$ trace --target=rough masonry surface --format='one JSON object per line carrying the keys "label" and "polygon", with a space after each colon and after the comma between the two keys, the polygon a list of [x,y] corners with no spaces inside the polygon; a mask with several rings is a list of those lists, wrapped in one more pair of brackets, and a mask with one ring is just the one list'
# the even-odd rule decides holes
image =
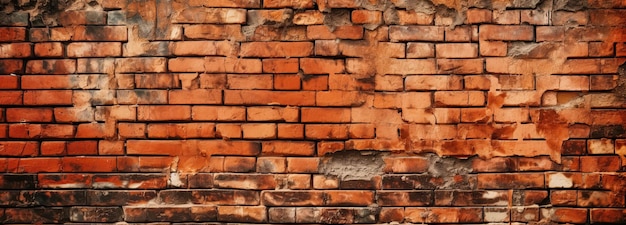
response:
{"label": "rough masonry surface", "polygon": [[626,224],[626,0],[60,0],[0,0],[0,224],[13,224],[351,224]]}

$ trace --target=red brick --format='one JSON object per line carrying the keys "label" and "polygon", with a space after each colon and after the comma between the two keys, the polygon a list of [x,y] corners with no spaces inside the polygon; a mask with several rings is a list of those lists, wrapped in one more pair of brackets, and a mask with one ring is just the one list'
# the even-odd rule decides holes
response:
{"label": "red brick", "polygon": [[274,89],[277,90],[297,90],[301,89],[301,80],[299,75],[295,74],[284,75],[280,75],[276,74],[275,76],[274,74]]}
{"label": "red brick", "polygon": [[182,56],[211,56],[215,55],[220,56],[227,56],[231,54],[233,50],[233,46],[229,43],[225,41],[182,41],[180,42],[171,42],[169,46],[170,51],[173,55]]}
{"label": "red brick", "polygon": [[28,60],[26,67],[26,73],[31,74],[71,74],[76,72],[76,61],[69,59],[62,59],[54,60],[50,59],[48,60]]}
{"label": "red brick", "polygon": [[26,41],[26,28],[18,27],[3,27],[1,28],[0,29],[0,41],[3,42]]}
{"label": "red brick", "polygon": [[550,219],[551,221],[563,223],[584,223],[588,220],[587,215],[588,217],[588,209],[572,208],[555,208],[553,209],[541,209],[544,210],[549,211]]}
{"label": "red brick", "polygon": [[124,153],[125,145],[124,141],[116,141],[100,140],[98,143],[98,155],[123,155]]}
{"label": "red brick", "polygon": [[2,152],[0,155],[5,156],[36,156],[38,153],[39,149],[39,145],[35,142],[28,142],[8,141],[4,141],[0,142],[0,148],[4,150]]}
{"label": "red brick", "polygon": [[581,172],[612,172],[617,171],[621,168],[620,162],[620,158],[617,156],[585,156],[581,157]]}
{"label": "red brick", "polygon": [[24,91],[24,104],[27,105],[72,105],[72,90],[42,90],[38,91]]}
{"label": "red brick", "polygon": [[591,209],[591,217],[590,219],[592,223],[622,223],[626,222],[626,210],[624,209],[611,209],[607,208],[603,209],[600,208],[596,209]]}
{"label": "red brick", "polygon": [[315,144],[312,142],[305,142],[275,141],[270,142],[262,142],[262,153],[265,155],[293,156],[312,156],[315,152]]}
{"label": "red brick", "polygon": [[91,186],[92,180],[92,175],[76,174],[38,174],[38,186],[42,188],[65,188],[63,189],[70,188],[85,188]]}
{"label": "red brick", "polygon": [[239,0],[235,1],[229,0],[217,0],[209,2],[205,2],[201,0],[193,0],[187,3],[191,6],[215,7],[240,8],[259,8],[261,4],[259,0]]}
{"label": "red brick", "polygon": [[0,75],[0,89],[18,89],[18,78],[17,76],[5,75]]}
{"label": "red brick", "polygon": [[14,168],[9,164],[8,172],[16,173],[29,173],[52,172],[61,172],[61,158],[22,158],[15,161],[19,161]]}
{"label": "red brick", "polygon": [[66,142],[62,141],[44,141],[46,142],[42,142],[40,147],[41,155],[48,156],[56,156],[65,155],[66,153]]}
{"label": "red brick", "polygon": [[98,142],[96,141],[70,141],[72,142],[67,142],[66,150],[68,155],[96,155],[98,151]]}
{"label": "red brick", "polygon": [[501,189],[534,188],[544,188],[544,178],[543,174],[535,173],[530,173],[526,174],[478,174],[477,179],[478,183],[477,184],[479,189]]}
{"label": "red brick", "polygon": [[36,43],[35,46],[35,56],[44,57],[62,57],[65,51],[62,43],[58,42],[47,42],[45,43]]}
{"label": "red brick", "polygon": [[106,25],[106,12],[96,11],[81,11],[71,10],[69,11],[61,12],[59,16],[59,22],[62,26],[81,25]]}
{"label": "red brick", "polygon": [[264,57],[268,58],[287,57],[301,57],[308,56],[312,55],[313,47],[313,43],[309,42],[250,42],[241,44],[240,56],[245,57]]}
{"label": "red brick", "polygon": [[447,91],[449,92],[439,91],[435,92],[434,99],[436,105],[445,106],[480,106],[485,104],[485,98],[484,93],[480,92],[461,91],[457,92]]}
{"label": "red brick", "polygon": [[8,108],[6,111],[6,118],[7,122],[21,122],[19,123],[28,122],[52,122],[52,108]]}
{"label": "red brick", "polygon": [[29,43],[8,43],[6,44],[0,44],[0,58],[25,58],[30,56],[32,51],[31,49],[32,45]]}
{"label": "red brick", "polygon": [[62,164],[63,172],[114,172],[117,170],[116,165],[116,159],[113,157],[66,157],[62,159]]}
{"label": "red brick", "polygon": [[244,223],[248,222],[255,223],[260,223],[267,222],[267,217],[266,210],[267,210],[265,206],[218,206],[218,221],[235,222],[239,222]]}

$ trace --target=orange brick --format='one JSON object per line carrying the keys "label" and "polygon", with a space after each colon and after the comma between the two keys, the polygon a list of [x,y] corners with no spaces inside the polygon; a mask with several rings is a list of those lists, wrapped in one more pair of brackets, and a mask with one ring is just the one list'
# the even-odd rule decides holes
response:
{"label": "orange brick", "polygon": [[227,87],[230,89],[239,89],[252,90],[273,89],[273,76],[269,74],[249,75],[244,75],[228,74],[227,77]]}
{"label": "orange brick", "polygon": [[348,125],[323,124],[309,124],[305,126],[305,137],[308,139],[325,140],[348,139]]}
{"label": "orange brick", "polygon": [[247,107],[247,121],[274,121],[295,122],[299,122],[299,111],[297,108],[293,107]]}
{"label": "orange brick", "polygon": [[[311,156],[315,154],[315,142],[290,141],[271,141],[269,142],[262,142],[262,153],[265,155],[293,156]],[[284,168],[280,171],[285,171]],[[285,165],[280,166],[284,167]],[[286,162],[282,162],[283,164]]]}
{"label": "orange brick", "polygon": [[145,138],[146,132],[147,132],[145,124],[122,123],[121,123],[119,124],[118,125],[118,132],[121,137],[126,138]]}
{"label": "orange brick", "polygon": [[438,58],[474,58],[478,56],[478,44],[461,43],[463,44],[453,44],[447,43],[449,44],[435,44],[436,50],[436,54]]}
{"label": "orange brick", "polygon": [[274,74],[274,89],[277,90],[300,90],[301,88],[301,81],[300,76],[296,74],[294,75],[288,74],[290,75],[280,75],[276,74],[275,76]]}
{"label": "orange brick", "polygon": [[227,139],[230,138],[242,138],[242,131],[241,124],[217,124],[216,127],[216,137]]}
{"label": "orange brick", "polygon": [[74,58],[83,57],[112,57],[121,56],[122,51],[121,47],[121,43],[117,42],[74,42],[67,45],[67,53],[68,57]]}
{"label": "orange brick", "polygon": [[345,68],[344,61],[342,60],[325,59],[317,58],[301,58],[300,61],[300,67],[305,74],[329,74],[340,73],[344,72]]}
{"label": "orange brick", "polygon": [[467,10],[467,23],[471,24],[490,23],[491,23],[492,19],[492,11],[487,9],[480,9],[475,8]]}
{"label": "orange brick", "polygon": [[302,77],[302,89],[305,90],[315,90],[319,91],[322,90],[328,90],[328,76],[324,75],[319,75],[321,76],[306,76]]}
{"label": "orange brick", "polygon": [[16,173],[29,173],[52,172],[62,172],[61,159],[59,158],[22,158],[15,161],[19,161],[14,168],[9,164],[8,172]]}
{"label": "orange brick", "polygon": [[183,123],[179,124],[149,124],[147,128],[148,137],[153,138],[181,138],[185,139],[192,138],[211,138],[215,137],[215,124],[211,123]]}
{"label": "orange brick", "polygon": [[520,11],[518,10],[493,10],[493,15],[492,15],[494,23],[499,24],[512,25],[521,23],[520,22]]}
{"label": "orange brick", "polygon": [[277,137],[280,139],[300,139],[304,138],[304,125],[302,124],[278,124],[277,127],[277,133],[278,133]]}
{"label": "orange brick", "polygon": [[138,120],[145,121],[154,121],[175,120],[191,120],[191,106],[139,106],[137,109]]}
{"label": "orange brick", "polygon": [[292,157],[288,157],[287,160],[287,172],[294,173],[317,173],[318,171],[319,159],[317,158],[308,158]]}
{"label": "orange brick", "polygon": [[385,19],[388,24],[392,24],[396,23],[402,25],[431,25],[433,22],[435,14],[431,14],[419,12],[416,12],[412,10],[397,10],[398,21],[388,20],[387,16]]}
{"label": "orange brick", "polygon": [[[322,12],[315,10],[307,10],[307,11],[295,13],[293,17],[293,23],[297,25],[315,25],[322,24],[324,20],[324,15]],[[272,0],[275,1],[282,1],[280,0]],[[308,1],[312,2],[311,0]],[[303,1],[298,1],[301,2]]]}
{"label": "orange brick", "polygon": [[352,13],[351,18],[353,23],[358,24],[380,24],[382,21],[382,12],[378,11],[360,10],[353,10]]}
{"label": "orange brick", "polygon": [[182,56],[228,56],[233,50],[233,46],[229,43],[225,41],[182,41],[180,42],[171,42],[169,46],[170,51],[173,55]]}
{"label": "orange brick", "polygon": [[437,66],[438,70],[437,73],[440,74],[482,74],[484,69],[484,60],[479,58],[477,59],[437,59]]}
{"label": "orange brick", "polygon": [[32,45],[29,43],[7,43],[5,44],[0,44],[0,58],[25,58],[30,56],[31,54],[31,49]]}
{"label": "orange brick", "polygon": [[451,75],[442,76],[420,75],[415,76],[407,76],[405,79],[405,90],[462,90],[462,77],[458,76],[449,76]]}
{"label": "orange brick", "polygon": [[488,41],[493,40],[500,41],[532,41],[534,38],[534,30],[532,26],[524,25],[481,25],[479,29],[480,31],[480,39]]}
{"label": "orange brick", "polygon": [[276,124],[270,123],[266,124],[266,123],[261,124],[257,123],[253,123],[255,124],[242,124],[241,126],[243,133],[243,138],[250,139],[271,139],[276,138],[277,133],[276,128]]}
{"label": "orange brick", "polygon": [[24,91],[24,104],[27,105],[72,105],[72,90],[38,90],[34,91]]}
{"label": "orange brick", "polygon": [[[237,104],[254,105],[280,105],[303,106],[311,106],[315,104],[315,92],[298,92],[276,91],[254,90],[224,90],[224,104],[231,105]],[[247,96],[257,96],[254,98],[250,98]]]}
{"label": "orange brick", "polygon": [[389,30],[390,39],[393,41],[444,41],[444,28],[439,26],[391,26]]}
{"label": "orange brick", "polygon": [[6,122],[17,122],[21,123],[28,122],[52,122],[52,108],[7,108],[6,111]]}
{"label": "orange brick", "polygon": [[245,121],[246,111],[244,107],[230,106],[193,106],[191,110],[192,110],[192,116],[193,120],[218,121]]}
{"label": "orange brick", "polygon": [[292,59],[264,59],[262,60],[263,66],[263,72],[266,73],[297,73],[299,70],[299,61],[296,57]]}
{"label": "orange brick", "polygon": [[185,26],[184,32],[184,36],[191,39],[196,39],[219,40],[231,40],[229,39],[238,40],[245,40],[241,29],[241,25],[237,24],[226,24],[224,25],[220,24],[204,24],[200,25],[189,25]]}
{"label": "orange brick", "polygon": [[76,60],[68,59],[50,59],[48,60],[28,60],[26,67],[26,73],[31,74],[71,74],[76,72]]}
{"label": "orange brick", "polygon": [[356,91],[326,91],[322,92],[316,92],[316,106],[356,106],[362,105],[366,101],[365,96],[362,92]]}
{"label": "orange brick", "polygon": [[123,155],[124,153],[125,145],[124,141],[116,141],[100,140],[98,143],[98,154],[101,155]]}
{"label": "orange brick", "polygon": [[169,91],[169,103],[172,104],[220,104],[222,100],[222,93],[220,90],[200,89],[193,90],[173,90]]}
{"label": "orange brick", "polygon": [[312,25],[307,27],[307,37],[311,39],[318,40],[346,39],[362,39],[364,34],[363,27],[354,25],[354,26],[350,25],[338,26],[332,31],[328,26],[322,25]]}
{"label": "orange brick", "polygon": [[436,105],[445,106],[481,106],[485,104],[485,97],[483,92],[471,91],[461,91],[457,92],[449,91],[445,92],[443,91],[435,92],[434,99]]}
{"label": "orange brick", "polygon": [[313,43],[309,42],[248,42],[241,45],[240,56],[245,57],[263,57],[268,58],[291,57],[303,57],[312,55],[313,49]]}

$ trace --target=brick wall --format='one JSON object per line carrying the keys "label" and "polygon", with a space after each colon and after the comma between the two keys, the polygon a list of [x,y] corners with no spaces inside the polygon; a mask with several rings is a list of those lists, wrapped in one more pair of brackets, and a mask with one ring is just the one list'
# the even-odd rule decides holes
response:
{"label": "brick wall", "polygon": [[549,224],[626,223],[626,0],[141,0],[0,1],[0,224],[60,224],[127,223],[188,224],[195,222],[344,224],[348,223]]}

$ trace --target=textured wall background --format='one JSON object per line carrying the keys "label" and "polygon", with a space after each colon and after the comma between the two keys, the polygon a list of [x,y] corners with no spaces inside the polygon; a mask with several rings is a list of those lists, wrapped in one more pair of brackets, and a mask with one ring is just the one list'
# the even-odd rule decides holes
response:
{"label": "textured wall background", "polygon": [[626,0],[157,0],[1,0],[0,9],[0,222],[7,224],[76,224],[111,223],[192,224],[196,222],[277,223],[448,223],[552,224],[626,223],[626,34]]}

